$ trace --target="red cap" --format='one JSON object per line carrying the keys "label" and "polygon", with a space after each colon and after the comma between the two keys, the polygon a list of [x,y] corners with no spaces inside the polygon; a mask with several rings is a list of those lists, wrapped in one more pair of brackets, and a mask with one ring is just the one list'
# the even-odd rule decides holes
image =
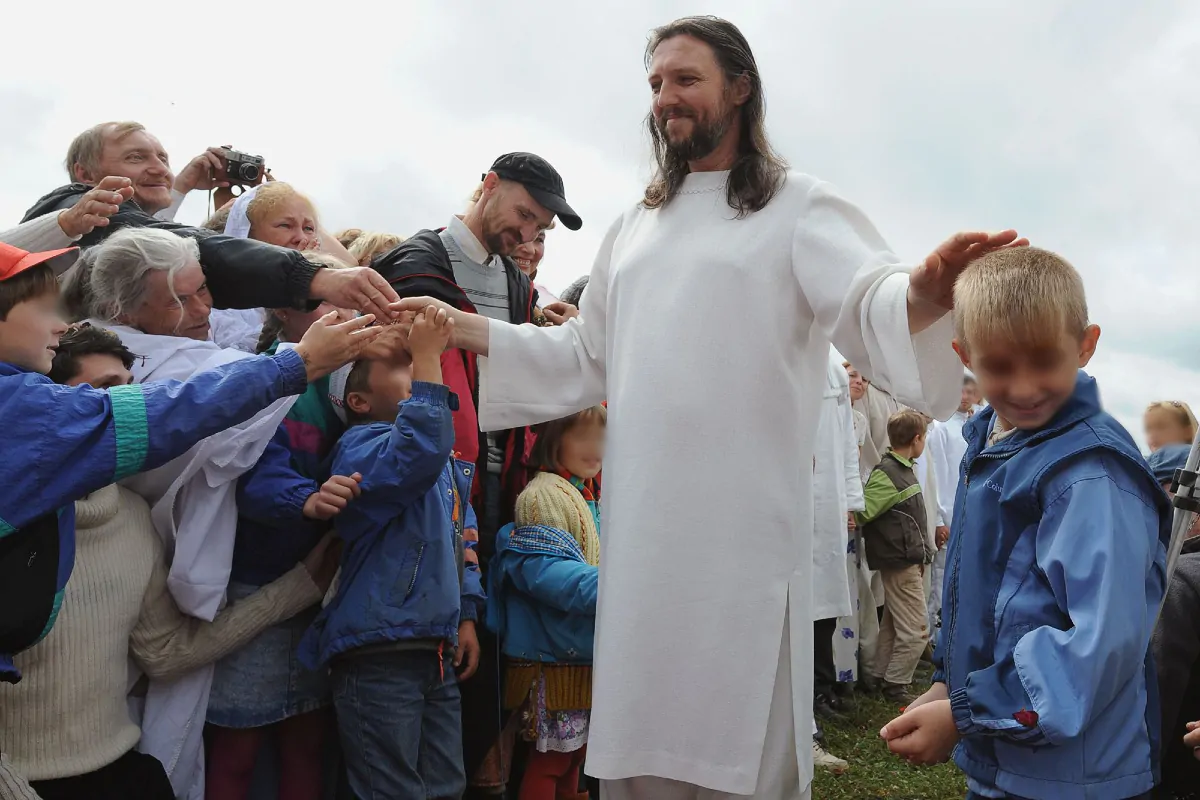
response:
{"label": "red cap", "polygon": [[0,281],[8,280],[30,268],[48,262],[57,277],[70,268],[78,258],[79,248],[73,247],[45,252],[30,253],[19,248],[0,242]]}

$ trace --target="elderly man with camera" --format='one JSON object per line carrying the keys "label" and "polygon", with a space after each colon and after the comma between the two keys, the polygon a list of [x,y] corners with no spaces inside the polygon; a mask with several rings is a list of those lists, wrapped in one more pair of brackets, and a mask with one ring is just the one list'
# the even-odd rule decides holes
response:
{"label": "elderly man with camera", "polygon": [[[188,192],[259,182],[263,175],[263,159],[226,148],[210,148],[190,162],[177,176],[172,173],[167,154],[159,141],[136,122],[111,122],[98,124],[77,136],[67,151],[66,167],[73,182],[44,195],[26,214],[23,226],[52,213],[58,215],[58,226],[44,225],[41,230],[56,241],[42,243],[55,249],[77,243],[86,248],[104,239],[111,232],[124,227],[155,227],[198,240],[201,262],[216,308],[303,307],[312,299],[325,299],[337,306],[357,309],[385,320],[389,315],[387,304],[398,298],[389,284],[370,268],[325,269],[305,259],[300,253],[248,239],[232,238],[170,220]],[[61,212],[86,203],[81,212],[65,219]]]}

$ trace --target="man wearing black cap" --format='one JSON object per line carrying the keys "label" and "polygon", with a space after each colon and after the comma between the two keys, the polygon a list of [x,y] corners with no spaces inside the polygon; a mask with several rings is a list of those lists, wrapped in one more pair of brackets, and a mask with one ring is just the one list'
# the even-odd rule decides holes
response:
{"label": "man wearing black cap", "polygon": [[[538,294],[510,256],[512,252],[550,226],[555,216],[570,230],[578,230],[583,222],[567,202],[562,178],[547,161],[533,154],[517,152],[500,156],[484,176],[479,199],[463,216],[452,216],[446,228],[421,231],[371,263],[402,297],[431,295],[459,309],[514,324],[532,323]],[[512,520],[516,497],[527,481],[523,460],[532,440],[527,427],[481,435],[477,419],[478,373],[477,356],[464,350],[448,350],[442,357],[444,382],[458,395],[459,407],[454,416],[456,457],[476,462],[478,475],[473,485],[471,500],[480,521],[480,553],[485,571],[498,528]],[[495,656],[488,656],[495,643],[481,630],[481,643],[485,650],[479,672],[463,695],[465,768],[470,779],[495,739],[498,680]],[[544,310],[554,320],[555,304]],[[472,720],[476,708],[481,715],[477,725]]]}

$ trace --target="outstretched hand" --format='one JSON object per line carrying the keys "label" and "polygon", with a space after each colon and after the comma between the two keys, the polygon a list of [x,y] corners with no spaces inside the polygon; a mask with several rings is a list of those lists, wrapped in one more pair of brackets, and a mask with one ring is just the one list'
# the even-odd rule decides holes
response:
{"label": "outstretched hand", "polygon": [[953,288],[958,276],[975,260],[991,252],[1006,248],[1029,246],[1029,239],[1019,238],[1016,230],[1007,230],[998,233],[990,234],[983,232],[961,232],[942,243],[911,274],[908,296],[910,303],[931,305],[945,312],[953,307]]}

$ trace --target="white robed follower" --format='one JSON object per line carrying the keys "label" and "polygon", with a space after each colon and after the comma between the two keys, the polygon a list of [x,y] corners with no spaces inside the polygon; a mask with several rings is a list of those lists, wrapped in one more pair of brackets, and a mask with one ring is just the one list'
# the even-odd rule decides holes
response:
{"label": "white robed follower", "polygon": [[490,357],[482,368],[480,427],[494,431],[559,418],[607,400],[609,407],[601,567],[588,772],[604,781],[651,775],[733,794],[754,794],[762,764],[786,612],[790,608],[791,692],[801,788],[812,776],[812,457],[830,342],[876,383],[908,404],[945,418],[959,401],[963,369],[952,351],[949,316],[912,337],[907,324],[907,271],[863,214],[819,180],[793,173],[768,207],[739,220],[726,203],[726,173],[690,173],[678,195],[662,210],[633,207],[614,224],[602,242],[577,319],[555,329],[490,322]]}
{"label": "white robed follower", "polygon": [[[168,587],[181,611],[211,622],[223,604],[231,567],[237,520],[236,487],[238,478],[253,467],[296,399],[291,397],[277,401],[249,420],[199,442],[185,454],[156,469],[131,477],[122,483],[150,503],[152,519],[171,559]],[[152,680],[145,698],[138,749],[162,761],[178,798],[182,800],[202,800],[204,793],[203,729],[214,666],[207,665],[170,681]],[[142,357],[132,368],[136,382],[171,379],[184,380],[201,371],[250,356],[244,352],[182,337],[149,335],[131,328],[92,321],[113,330],[132,352]]]}

